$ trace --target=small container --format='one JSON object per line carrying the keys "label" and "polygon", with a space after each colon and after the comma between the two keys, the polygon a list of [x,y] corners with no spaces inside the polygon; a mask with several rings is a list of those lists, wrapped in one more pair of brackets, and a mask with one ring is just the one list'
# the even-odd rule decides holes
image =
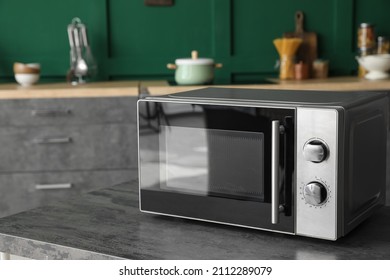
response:
{"label": "small container", "polygon": [[375,48],[376,43],[375,36],[374,25],[369,23],[361,23],[358,29],[358,40],[357,44],[359,49],[363,48],[368,49]]}
{"label": "small container", "polygon": [[297,80],[301,80],[308,79],[309,77],[309,68],[307,64],[304,64],[301,60],[299,63],[295,64],[294,70],[295,79]]}
{"label": "small container", "polygon": [[[376,47],[375,34],[374,25],[369,23],[361,23],[358,29],[358,36],[357,41],[358,51],[358,55],[359,57],[363,57],[369,55],[375,54],[377,50]],[[358,76],[360,77],[364,77],[367,73],[366,69],[360,65],[359,64],[358,72]]]}
{"label": "small container", "polygon": [[32,63],[24,64],[26,63],[15,62],[13,66],[15,80],[21,85],[25,87],[30,86],[38,82],[38,81],[40,77],[40,73],[41,67],[39,63]]}
{"label": "small container", "polygon": [[329,62],[326,60],[325,60],[318,59],[313,62],[313,77],[317,79],[324,79],[328,77],[329,66]]}
{"label": "small container", "polygon": [[390,51],[390,42],[388,37],[380,36],[378,36],[377,41],[377,54],[388,54]]}

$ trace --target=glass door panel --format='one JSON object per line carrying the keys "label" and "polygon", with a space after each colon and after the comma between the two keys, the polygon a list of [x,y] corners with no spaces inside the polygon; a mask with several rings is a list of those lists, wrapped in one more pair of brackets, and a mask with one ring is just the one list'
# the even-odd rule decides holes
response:
{"label": "glass door panel", "polygon": [[[150,107],[156,108],[155,118],[148,121],[153,123],[154,129],[139,130],[141,205],[142,210],[180,216],[185,216],[200,219],[287,231],[293,231],[292,200],[293,153],[289,152],[294,146],[293,128],[294,110],[218,105],[204,105],[188,103],[161,103],[148,101]],[[280,191],[281,202],[287,206],[279,225],[271,225],[271,126],[273,120],[278,120],[287,128],[280,145]]]}

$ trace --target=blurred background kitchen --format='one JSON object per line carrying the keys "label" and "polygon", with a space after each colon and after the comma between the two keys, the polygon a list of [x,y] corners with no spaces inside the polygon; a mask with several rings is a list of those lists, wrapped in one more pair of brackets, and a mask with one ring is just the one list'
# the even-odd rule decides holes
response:
{"label": "blurred background kitchen", "polygon": [[327,1],[289,0],[262,1],[254,0],[101,0],[70,0],[66,1],[54,0],[15,0],[0,2],[1,39],[0,44],[0,82],[14,82],[13,63],[17,61],[24,62],[35,62],[41,64],[41,82],[64,81],[70,64],[67,28],[74,17],[79,17],[88,28],[89,42],[99,69],[94,80],[141,80],[154,79],[174,81],[174,72],[166,67],[167,63],[174,62],[176,58],[189,57],[192,50],[197,50],[200,57],[209,57],[222,64],[222,68],[215,71],[215,84],[263,83],[268,77],[278,77],[278,71],[274,66],[279,57],[274,45],[273,40],[295,30],[295,12],[301,10],[305,16],[304,26],[305,31],[317,33],[317,57],[329,61],[329,76],[343,76],[358,75],[358,64],[355,57],[358,53],[357,44],[357,31],[361,23],[372,23],[375,27],[375,36],[390,36],[390,0],[331,0]]}

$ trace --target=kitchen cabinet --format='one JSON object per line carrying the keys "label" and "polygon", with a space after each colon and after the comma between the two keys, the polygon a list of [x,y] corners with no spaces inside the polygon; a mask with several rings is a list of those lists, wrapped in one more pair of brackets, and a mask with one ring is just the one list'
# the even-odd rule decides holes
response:
{"label": "kitchen cabinet", "polygon": [[[110,84],[70,88],[66,84],[57,88],[41,86],[30,88],[5,89],[0,87],[0,217],[6,216],[47,204],[57,200],[73,197],[92,190],[125,182],[137,175],[136,105],[138,89],[127,84]],[[30,94],[34,98],[27,98]]]}
{"label": "kitchen cabinet", "polygon": [[133,121],[136,113],[128,108],[128,103],[124,102],[127,99],[118,95],[117,98],[105,98],[89,97],[73,98],[43,98],[23,99],[3,100],[0,103],[0,126],[7,126],[22,127],[29,126],[34,127],[38,126],[63,125],[107,124],[110,123],[123,123],[127,121]]}
{"label": "kitchen cabinet", "polygon": [[136,159],[132,158],[129,153],[122,153],[122,151],[130,151],[132,143],[130,141],[132,135],[136,134],[136,126],[133,124],[117,123],[115,124],[88,124],[76,126],[57,125],[39,127],[35,126],[19,127],[2,127],[0,131],[0,172],[32,172],[66,170],[120,169],[136,165]]}
{"label": "kitchen cabinet", "polygon": [[136,176],[136,169],[129,168],[105,170],[87,170],[67,172],[63,171],[56,171],[58,172],[49,171],[34,173],[36,172],[26,172],[4,173],[0,175],[0,212],[2,217],[51,203],[55,201],[78,196],[83,193],[96,189],[114,185],[128,181]]}

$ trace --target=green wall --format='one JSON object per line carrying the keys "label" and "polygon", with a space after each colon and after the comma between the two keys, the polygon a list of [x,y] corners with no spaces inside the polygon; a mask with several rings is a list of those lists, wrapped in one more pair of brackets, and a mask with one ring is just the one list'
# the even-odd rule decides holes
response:
{"label": "green wall", "polygon": [[73,17],[79,17],[87,24],[93,52],[99,63],[99,80],[135,79],[166,79],[173,80],[173,72],[164,66],[178,57],[188,57],[192,49],[197,49],[201,56],[211,57],[224,64],[224,68],[216,71],[216,83],[233,83],[261,82],[264,78],[277,75],[274,67],[277,55],[271,41],[285,32],[294,30],[294,14],[296,10],[303,10],[306,17],[305,30],[318,32],[319,56],[330,60],[331,75],[349,75],[355,73],[357,64],[354,59],[357,26],[359,22],[375,22],[378,35],[390,35],[390,0],[275,0],[271,1],[253,0],[176,0],[173,7],[146,7],[143,0],[6,0],[0,0],[0,81],[12,81],[12,65],[14,61],[29,62],[41,62],[43,80],[63,80],[69,65],[69,49],[66,27]]}

